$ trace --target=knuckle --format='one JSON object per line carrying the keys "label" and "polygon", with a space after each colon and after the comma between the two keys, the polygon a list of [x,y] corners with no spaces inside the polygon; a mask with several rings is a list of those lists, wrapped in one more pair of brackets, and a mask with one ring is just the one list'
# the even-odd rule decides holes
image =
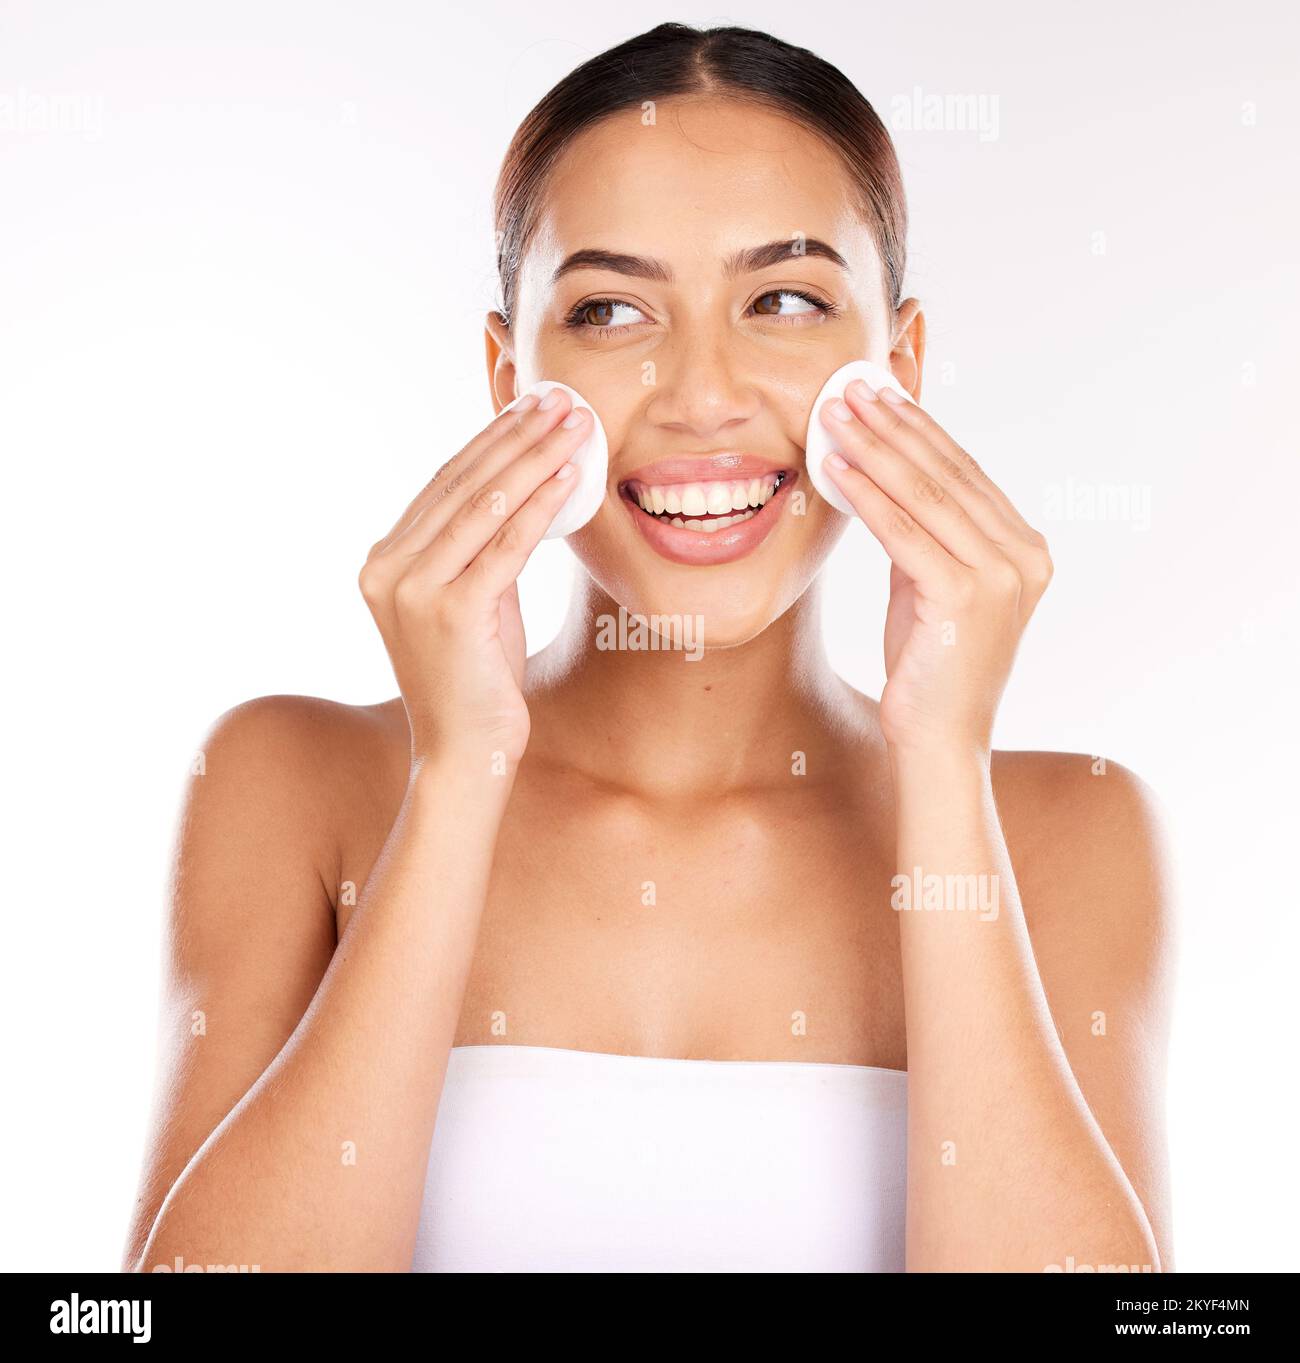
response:
{"label": "knuckle", "polygon": [[485,485],[473,494],[469,501],[468,505],[473,512],[481,514],[490,514],[493,510],[498,494],[497,490]]}
{"label": "knuckle", "polygon": [[858,445],[868,450],[877,451],[887,448],[873,430],[859,421],[855,426],[850,426],[851,437],[856,438]]}
{"label": "knuckle", "polygon": [[930,504],[937,505],[946,499],[943,490],[935,480],[923,474],[916,481],[914,487],[914,494],[918,500]]}
{"label": "knuckle", "polygon": [[510,440],[519,438],[524,430],[527,418],[536,408],[522,410],[516,406],[511,406],[497,414],[487,431],[496,440]]}
{"label": "knuckle", "polygon": [[968,471],[955,461],[942,453],[939,457],[940,461],[940,468],[945,478],[959,486],[964,487],[971,485],[972,480]]}
{"label": "knuckle", "polygon": [[358,586],[362,596],[370,604],[382,599],[386,592],[387,582],[387,574],[382,568],[378,559],[369,557],[358,573]]}
{"label": "knuckle", "polygon": [[403,614],[412,614],[424,600],[426,595],[423,590],[419,579],[412,574],[407,574],[398,580],[393,589],[393,600],[398,611]]}
{"label": "knuckle", "polygon": [[976,459],[968,451],[959,448],[957,462],[970,479],[980,479],[985,477],[984,471]]}
{"label": "knuckle", "polygon": [[463,487],[468,479],[470,469],[463,468],[454,471],[446,483],[442,493],[443,498],[450,495]]}
{"label": "knuckle", "polygon": [[1004,559],[992,565],[988,571],[987,577],[991,588],[1000,598],[1018,598],[1022,587],[1022,580],[1019,572],[1014,564]]}
{"label": "knuckle", "polygon": [[912,534],[915,523],[909,514],[900,507],[895,506],[888,514],[887,523],[888,530],[893,534],[901,536],[908,536]]}
{"label": "knuckle", "polygon": [[521,541],[521,535],[518,525],[512,520],[507,520],[497,532],[494,538],[495,545],[500,551],[510,552],[517,548]]}

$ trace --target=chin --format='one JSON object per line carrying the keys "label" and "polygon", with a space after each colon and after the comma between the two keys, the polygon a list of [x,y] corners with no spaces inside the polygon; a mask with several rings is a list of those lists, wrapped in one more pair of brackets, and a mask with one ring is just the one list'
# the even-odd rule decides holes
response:
{"label": "chin", "polygon": [[622,606],[627,615],[646,619],[659,633],[684,632],[706,652],[740,647],[754,640],[784,613],[774,606],[738,610],[734,602],[726,603],[701,600],[683,604],[680,599],[671,600],[651,594],[638,599],[640,604]]}
{"label": "chin", "polygon": [[775,581],[737,570],[678,569],[645,573],[601,573],[590,559],[585,562],[594,582],[607,601],[598,608],[597,620],[614,613],[630,621],[640,619],[660,635],[686,636],[698,651],[735,648],[753,641],[778,619],[800,598],[810,579],[795,581],[784,578]]}

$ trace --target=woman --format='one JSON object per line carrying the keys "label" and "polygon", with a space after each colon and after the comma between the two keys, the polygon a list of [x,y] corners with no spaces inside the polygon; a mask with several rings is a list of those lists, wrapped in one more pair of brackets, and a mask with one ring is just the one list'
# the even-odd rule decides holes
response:
{"label": "woman", "polygon": [[[375,707],[271,696],[234,709],[216,724],[189,793],[177,851],[163,1085],[126,1262],[141,1269],[215,1263],[274,1269],[942,1269],[1169,1268],[1171,1253],[1161,1094],[1169,1006],[1166,882],[1149,792],[1127,770],[1073,754],[990,751],[993,718],[1023,630],[1052,573],[1044,539],[924,409],[856,384],[823,417],[836,449],[825,469],[893,560],[879,704],[835,677],[822,650],[816,575],[849,520],[812,491],[803,455],[810,408],[826,377],[850,359],[876,360],[920,401],[926,327],[916,299],[903,299],[905,209],[895,152],[872,108],[839,72],[810,53],[748,30],[659,26],[572,72],[527,117],[508,152],[496,195],[502,308],[487,318],[487,364],[496,419],[439,471],[368,557],[360,578],[402,693]],[[591,416],[568,401],[507,403],[543,377],[576,388],[600,416],[611,449],[607,500],[570,544],[583,569],[558,640],[527,661],[515,580],[569,491]],[[608,648],[619,615],[697,621],[705,650],[692,661],[671,646]],[[690,485],[736,497],[727,514],[676,515]]]}

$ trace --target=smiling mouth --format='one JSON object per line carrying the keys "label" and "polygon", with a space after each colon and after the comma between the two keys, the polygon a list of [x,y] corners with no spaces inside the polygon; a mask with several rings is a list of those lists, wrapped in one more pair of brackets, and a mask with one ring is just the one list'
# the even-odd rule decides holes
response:
{"label": "smiling mouth", "polygon": [[742,524],[760,515],[790,476],[790,470],[781,470],[748,479],[718,480],[657,484],[630,479],[622,485],[621,494],[646,516],[659,523],[703,534],[710,534]]}

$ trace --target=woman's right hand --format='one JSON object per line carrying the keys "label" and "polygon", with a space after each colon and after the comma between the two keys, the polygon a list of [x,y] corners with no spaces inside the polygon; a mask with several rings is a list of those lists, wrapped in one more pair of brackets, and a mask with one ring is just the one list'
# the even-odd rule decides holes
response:
{"label": "woman's right hand", "polygon": [[435,474],[385,538],[374,544],[359,575],[360,589],[383,637],[405,705],[412,736],[412,763],[417,767],[432,756],[462,755],[466,761],[488,763],[496,753],[512,764],[521,759],[529,734],[529,718],[522,691],[526,646],[515,580],[578,479],[569,460],[590,433],[592,416],[583,408],[572,410],[567,393],[553,388],[541,405],[532,394],[499,416]]}

